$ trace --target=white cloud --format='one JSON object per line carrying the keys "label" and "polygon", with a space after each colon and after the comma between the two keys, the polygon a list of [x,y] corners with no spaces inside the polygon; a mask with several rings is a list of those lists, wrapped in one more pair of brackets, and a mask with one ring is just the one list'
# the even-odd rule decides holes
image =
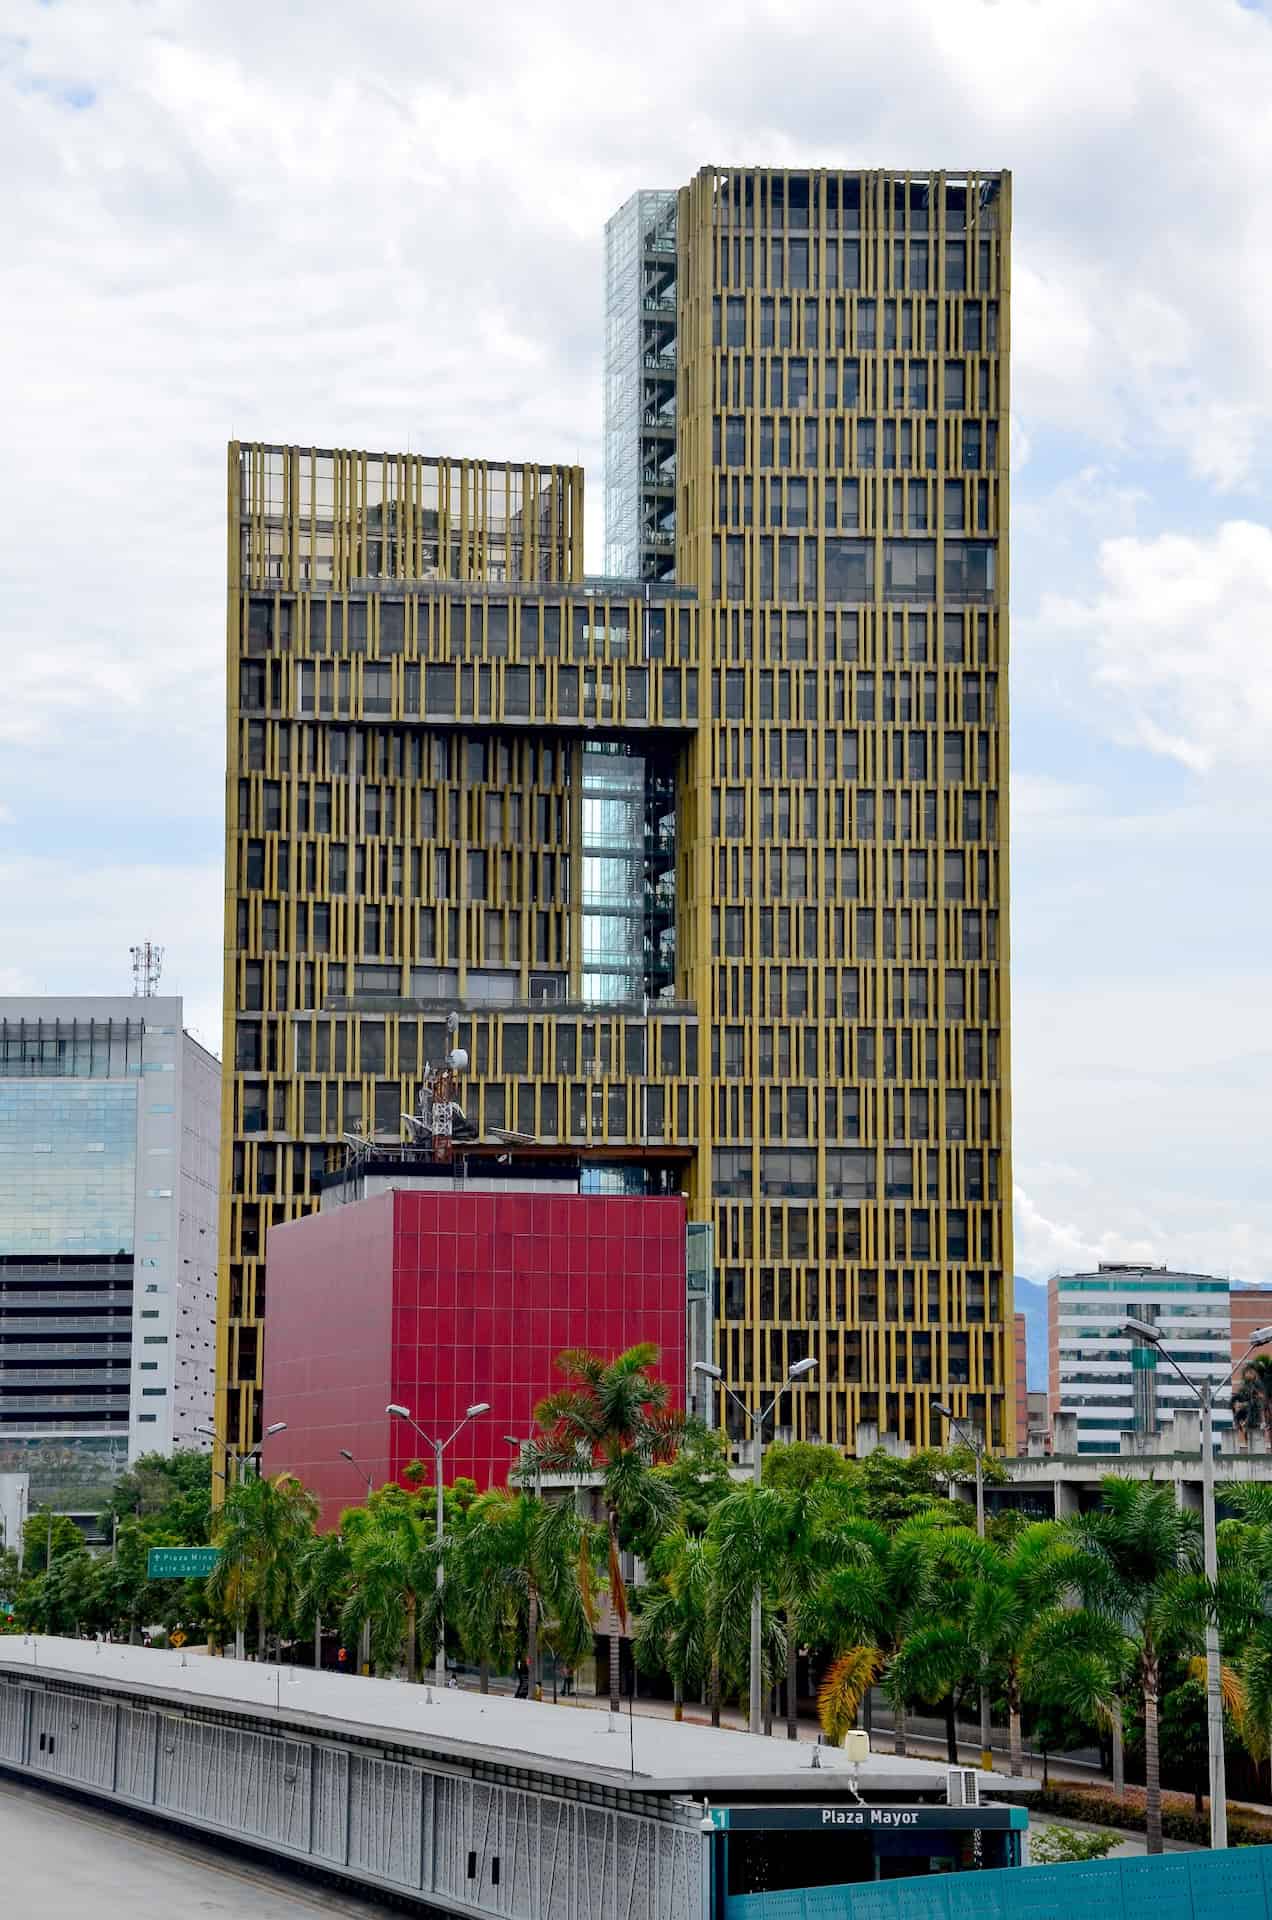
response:
{"label": "white cloud", "polygon": [[1227,521],[1212,535],[1165,534],[1148,540],[1129,536],[1104,541],[1099,552],[1100,587],[1092,599],[1045,597],[1039,623],[1087,647],[1096,685],[1112,696],[1128,738],[1153,752],[1172,757],[1197,773],[1245,767],[1265,771],[1272,756],[1272,658],[1265,643],[1272,586],[1272,529],[1246,520]]}
{"label": "white cloud", "polygon": [[[1216,490],[1258,487],[1272,406],[1271,29],[1230,0],[1056,0],[990,7],[977,0],[904,0],[865,12],[828,0],[690,8],[652,0],[636,15],[570,0],[469,10],[460,33],[440,5],[279,8],[173,0],[46,8],[19,0],[21,24],[0,48],[0,154],[9,218],[0,354],[22,373],[6,395],[0,574],[6,633],[5,786],[43,850],[0,862],[3,985],[11,991],[126,989],[128,944],[156,937],[205,1037],[219,1041],[224,625],[224,442],[232,435],[587,463],[590,552],[600,560],[601,235],[604,219],[636,186],[683,182],[705,159],[860,165],[1010,165],[1014,170],[1013,456],[1015,532],[1048,569],[1045,622],[1016,623],[1018,681],[1081,751],[1031,766],[1016,743],[1016,1085],[1022,1245],[1039,1264],[1130,1246],[1272,1271],[1272,1221],[1260,1196],[1262,981],[1231,978],[1232,955],[1197,954],[1198,927],[1262,960],[1251,818],[1217,813],[1217,774],[1238,755],[1253,778],[1268,764],[1266,501],[1218,534],[1205,530]],[[1109,796],[1116,772],[1143,762],[1108,745],[1111,733],[1210,772],[1208,807]],[[1197,484],[1169,539],[1146,538],[1145,457]],[[1220,857],[1240,833],[1254,878],[1244,888]],[[1092,1175],[1086,1187],[1054,1173],[1078,1163]]]}
{"label": "white cloud", "polygon": [[0,827],[12,826],[16,823],[17,817],[13,809],[6,804],[0,803]]}
{"label": "white cloud", "polygon": [[1077,541],[1089,542],[1094,532],[1105,536],[1132,532],[1148,496],[1143,486],[1120,481],[1113,470],[1091,463],[1067,475],[1044,491],[1028,495],[1012,512],[1012,538],[1022,535],[1043,536],[1071,547]]}
{"label": "white cloud", "polygon": [[1139,0],[987,10],[978,0],[908,0],[866,19],[819,0],[742,9],[722,41],[717,14],[648,0],[641,32],[674,32],[678,59],[642,79],[626,19],[562,0],[528,17],[505,3],[468,17],[461,45],[437,8],[311,6],[300,19],[233,1],[212,10],[173,0],[143,10],[108,0],[93,11],[33,7],[8,55],[10,91],[0,153],[16,204],[14,298],[0,315],[0,337],[25,375],[5,423],[16,460],[11,523],[23,697],[6,705],[10,738],[30,739],[135,698],[140,677],[149,709],[180,710],[176,664],[210,678],[219,670],[221,447],[230,434],[586,459],[598,479],[601,224],[635,184],[686,179],[706,155],[869,163],[914,149],[914,100],[923,100],[924,163],[992,159],[1016,166],[1014,328],[1017,452],[1055,423],[1119,445],[1142,433],[1191,451],[1201,473],[1226,482],[1247,470],[1258,423],[1272,407],[1272,345],[1262,318],[1272,286],[1272,237],[1248,213],[1272,181],[1272,145],[1261,108],[1272,85],[1272,33],[1237,5]]}
{"label": "white cloud", "polygon": [[1188,1231],[1165,1219],[1112,1224],[1097,1233],[1074,1220],[1044,1213],[1029,1192],[1017,1184],[1014,1190],[1014,1271],[1029,1279],[1044,1283],[1053,1273],[1093,1270],[1102,1262],[1133,1262],[1167,1266],[1176,1270],[1208,1273],[1243,1281],[1272,1280],[1272,1250],[1265,1223],[1225,1220],[1203,1230]]}
{"label": "white cloud", "polygon": [[5,904],[5,965],[0,971],[0,992],[19,996],[96,993],[125,995],[132,991],[130,947],[150,937],[165,949],[161,990],[183,996],[185,1024],[213,1053],[222,1053],[221,966],[223,895],[220,867],[105,863],[86,871],[69,859],[0,856],[0,898]]}
{"label": "white cloud", "polygon": [[1053,980],[1018,982],[1013,1005],[1014,1166],[1017,1268],[1033,1276],[1102,1259],[1147,1259],[1254,1279],[1272,1276],[1272,1191],[1267,1180],[1266,1091],[1272,1075],[1272,1009],[1259,956],[1248,953],[1244,970],[1206,970],[1187,954],[1180,969],[1162,976],[1154,965],[1173,942],[1131,901],[1140,939],[1128,933],[1115,972],[1100,965],[1108,929],[1095,915],[1085,922],[1093,962],[1082,972],[1062,964]]}
{"label": "white cloud", "polygon": [[1029,1278],[1044,1280],[1056,1272],[1096,1268],[1101,1259],[1152,1260],[1156,1249],[1146,1241],[1131,1243],[1115,1231],[1092,1236],[1088,1229],[1074,1222],[1045,1217],[1028,1193],[1017,1183],[1014,1189],[1014,1269]]}

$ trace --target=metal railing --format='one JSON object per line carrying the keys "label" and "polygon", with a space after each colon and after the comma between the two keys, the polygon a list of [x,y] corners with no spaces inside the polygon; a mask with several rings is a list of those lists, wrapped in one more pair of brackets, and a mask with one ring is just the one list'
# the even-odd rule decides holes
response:
{"label": "metal railing", "polygon": [[24,1289],[0,1289],[0,1316],[7,1316],[8,1312],[39,1308],[68,1306],[86,1308],[109,1306],[130,1309],[132,1302],[132,1289],[125,1287],[110,1292],[68,1291],[43,1290],[38,1284]]}
{"label": "metal railing", "polygon": [[0,1393],[15,1385],[45,1385],[59,1388],[64,1385],[88,1385],[111,1389],[127,1388],[129,1380],[129,1361],[108,1362],[100,1368],[66,1368],[55,1365],[45,1369],[16,1368],[0,1363]]}
{"label": "metal railing", "polygon": [[111,1360],[123,1354],[126,1363],[130,1342],[131,1328],[118,1343],[65,1342],[59,1336],[47,1342],[26,1342],[7,1343],[0,1349],[1,1365],[7,1366],[11,1361],[56,1356],[58,1360],[93,1359]]}
{"label": "metal railing", "polygon": [[105,1393],[53,1396],[18,1399],[6,1395],[0,1398],[0,1410],[7,1416],[17,1412],[36,1415],[78,1413],[84,1415],[100,1411],[127,1413],[127,1390],[126,1382],[124,1392],[118,1395]]}
{"label": "metal railing", "polygon": [[39,1319],[9,1314],[0,1325],[5,1335],[46,1331],[62,1334],[67,1332],[112,1333],[117,1327],[122,1331],[130,1326],[132,1322],[94,1318],[71,1318]]}

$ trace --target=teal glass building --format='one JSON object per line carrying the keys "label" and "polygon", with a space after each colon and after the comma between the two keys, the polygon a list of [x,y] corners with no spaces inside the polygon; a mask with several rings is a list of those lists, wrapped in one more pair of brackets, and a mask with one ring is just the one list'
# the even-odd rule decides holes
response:
{"label": "teal glass building", "polygon": [[117,1000],[0,1000],[0,1474],[26,1475],[25,1500],[85,1516],[96,1513],[112,1478],[138,1454],[200,1444],[195,1427],[210,1422],[215,1343],[214,1312],[219,1066],[182,1028],[180,1000],[141,996]]}

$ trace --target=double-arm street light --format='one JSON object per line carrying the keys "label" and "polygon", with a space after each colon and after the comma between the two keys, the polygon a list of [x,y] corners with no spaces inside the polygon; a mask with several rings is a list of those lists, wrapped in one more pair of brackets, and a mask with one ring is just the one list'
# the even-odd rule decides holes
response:
{"label": "double-arm street light", "polygon": [[[956,1417],[948,1405],[934,1400],[933,1411],[945,1419],[955,1434],[961,1433],[974,1456],[977,1533],[982,1541],[985,1537],[984,1472],[985,1443],[978,1431]],[[980,1717],[981,1763],[984,1770],[992,1770],[992,1752],[990,1736],[990,1703],[988,1687],[983,1683],[980,1689]]]}
{"label": "double-arm street light", "polygon": [[[716,1382],[741,1411],[749,1424],[753,1443],[753,1479],[756,1486],[761,1485],[764,1424],[781,1398],[781,1389],[764,1409],[752,1410],[723,1380],[722,1370],[711,1362],[696,1361],[692,1370]],[[761,1648],[762,1626],[762,1597],[760,1581],[756,1579],[752,1595],[750,1631],[749,1716],[750,1731],[754,1734],[762,1732],[762,1657]],[[815,1369],[818,1361],[810,1357],[792,1363],[786,1377],[787,1382],[804,1377]]]}
{"label": "double-arm street light", "polygon": [[[1165,1346],[1161,1327],[1128,1315],[1122,1320],[1120,1330],[1152,1348],[1169,1363],[1200,1403],[1203,1500],[1203,1544],[1205,1577],[1212,1591],[1218,1579],[1213,1437],[1213,1384],[1209,1381],[1195,1382]],[[1218,1625],[1212,1609],[1208,1611],[1205,1635],[1211,1848],[1227,1848],[1226,1768],[1221,1681],[1221,1663]],[[1225,1377],[1225,1385],[1257,1349],[1272,1343],[1272,1325],[1254,1330],[1247,1351]]]}
{"label": "double-arm street light", "polygon": [[[227,1487],[242,1482],[245,1463],[253,1458],[259,1460],[265,1439],[286,1431],[288,1422],[278,1421],[265,1428],[263,1439],[251,1447],[239,1450],[226,1443],[223,1450],[233,1469],[232,1474],[216,1476],[225,1480]],[[216,1442],[217,1436],[213,1430],[197,1426],[193,1431]]]}
{"label": "double-arm street light", "polygon": [[490,1410],[490,1403],[481,1402],[469,1406],[463,1418],[445,1440],[432,1440],[418,1424],[407,1407],[391,1402],[385,1409],[387,1415],[406,1421],[418,1435],[433,1456],[436,1497],[436,1537],[437,1553],[436,1582],[438,1606],[437,1638],[435,1668],[437,1686],[444,1688],[446,1683],[446,1662],[444,1636],[444,1568],[441,1548],[444,1534],[443,1455],[468,1422]]}

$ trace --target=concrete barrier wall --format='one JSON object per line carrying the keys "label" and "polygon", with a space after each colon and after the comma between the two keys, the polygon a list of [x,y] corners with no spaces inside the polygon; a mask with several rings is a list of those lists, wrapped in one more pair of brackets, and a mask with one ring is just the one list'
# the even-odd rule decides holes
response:
{"label": "concrete barrier wall", "polygon": [[459,1767],[362,1750],[309,1736],[236,1724],[209,1711],[196,1714],[96,1695],[90,1686],[49,1685],[30,1675],[0,1675],[0,1764],[33,1778],[53,1780],[162,1815],[180,1827],[230,1835],[277,1854],[330,1867],[363,1884],[416,1893],[435,1910],[533,1920],[702,1920],[701,1837],[695,1821],[682,1825],[600,1804],[476,1778]]}

